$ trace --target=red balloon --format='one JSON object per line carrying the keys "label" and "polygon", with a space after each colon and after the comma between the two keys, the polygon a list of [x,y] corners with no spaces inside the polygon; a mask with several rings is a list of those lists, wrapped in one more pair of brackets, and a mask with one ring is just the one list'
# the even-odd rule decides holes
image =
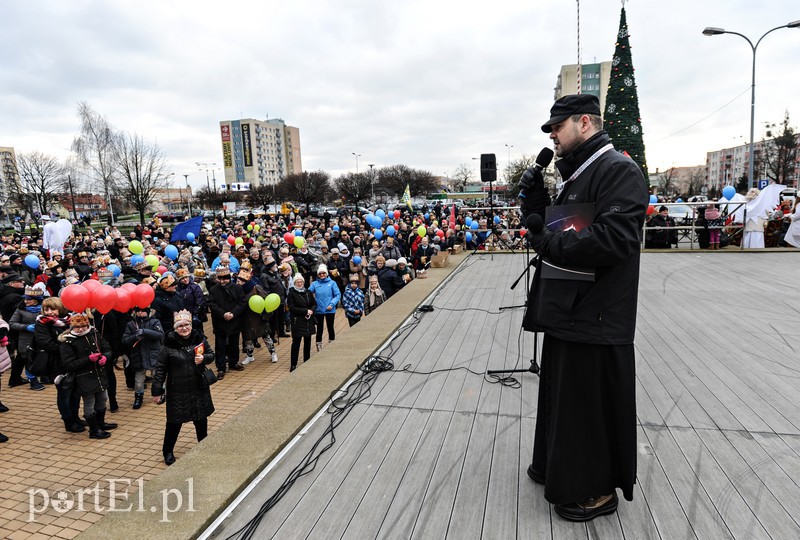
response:
{"label": "red balloon", "polygon": [[61,301],[65,307],[71,311],[78,312],[82,312],[88,307],[90,299],[90,292],[79,284],[73,284],[66,287],[60,294]]}
{"label": "red balloon", "polygon": [[648,214],[646,215],[650,215],[654,212],[655,208],[653,205],[649,205],[646,213]]}
{"label": "red balloon", "polygon": [[295,235],[291,232],[286,232],[283,237],[284,240],[287,244],[294,245],[294,241]]}
{"label": "red balloon", "polygon": [[232,247],[235,243],[235,237],[231,235],[227,237],[227,241]]}
{"label": "red balloon", "polygon": [[155,295],[153,288],[146,284],[139,284],[131,295],[133,305],[142,308],[149,307],[153,300]]}
{"label": "red balloon", "polygon": [[167,271],[167,268],[163,266],[159,266],[157,269],[157,272],[161,275],[163,276]]}
{"label": "red balloon", "polygon": [[442,238],[444,238],[445,234],[443,230],[439,229],[438,229],[435,234],[439,237]]}
{"label": "red balloon", "polygon": [[89,279],[81,283],[81,286],[85,289],[90,292],[90,293],[96,289],[96,288],[101,286],[101,283],[98,281],[93,279]]}
{"label": "red balloon", "polygon": [[137,284],[133,283],[126,283],[120,286],[120,288],[125,290],[131,293],[136,289]]}
{"label": "red balloon", "polygon": [[[128,312],[131,308],[132,302],[131,293],[126,289],[122,287],[115,289],[116,297],[116,301],[113,307],[114,310],[123,313]],[[130,284],[135,289],[136,285]]]}
{"label": "red balloon", "polygon": [[108,285],[100,285],[91,292],[91,300],[90,305],[102,314],[106,314],[112,310],[117,300],[117,295],[115,289]]}
{"label": "red balloon", "polygon": [[528,231],[524,228],[520,229],[520,234],[522,237],[526,236],[527,232]]}
{"label": "red balloon", "polygon": [[396,210],[393,212],[394,218],[395,220],[399,219],[401,215],[401,211],[400,210]]}

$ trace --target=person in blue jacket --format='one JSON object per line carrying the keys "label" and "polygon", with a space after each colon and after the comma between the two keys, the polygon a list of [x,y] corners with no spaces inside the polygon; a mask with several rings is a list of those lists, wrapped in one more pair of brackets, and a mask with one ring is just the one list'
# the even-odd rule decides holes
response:
{"label": "person in blue jacket", "polygon": [[329,342],[335,341],[335,332],[334,325],[336,308],[340,300],[341,296],[338,286],[328,275],[328,270],[326,265],[319,265],[317,272],[317,279],[310,285],[308,289],[314,296],[316,303],[315,315],[316,323],[316,348],[319,352],[322,348],[323,320],[327,327]]}

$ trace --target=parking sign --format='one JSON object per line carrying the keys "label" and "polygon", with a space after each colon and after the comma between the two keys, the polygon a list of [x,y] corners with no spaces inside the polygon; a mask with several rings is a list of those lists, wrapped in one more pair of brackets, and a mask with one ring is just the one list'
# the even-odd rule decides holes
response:
{"label": "parking sign", "polygon": [[758,188],[763,190],[763,189],[767,187],[768,184],[768,180],[766,179],[762,179],[758,181]]}

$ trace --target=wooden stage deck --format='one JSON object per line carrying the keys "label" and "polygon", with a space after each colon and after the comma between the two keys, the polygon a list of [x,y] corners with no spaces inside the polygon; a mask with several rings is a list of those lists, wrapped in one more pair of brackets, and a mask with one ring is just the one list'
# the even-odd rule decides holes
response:
{"label": "wooden stage deck", "polygon": [[[538,378],[530,373],[519,374],[519,389],[490,383],[481,376],[458,370],[425,375],[396,372],[379,374],[368,399],[359,404],[335,431],[336,443],[263,519],[255,538],[442,539],[567,539],[800,538],[800,295],[796,284],[800,253],[647,253],[642,255],[637,340],[638,481],[633,503],[621,499],[619,513],[580,525],[561,520],[543,498],[543,488],[529,480],[525,472],[531,460]],[[533,335],[519,332],[522,309],[498,311],[500,307],[524,303],[524,284],[511,292],[508,287],[523,269],[524,255],[470,256],[430,302],[437,310],[424,314],[406,337],[394,340],[392,356],[396,369],[408,364],[418,372],[464,367],[477,371],[529,366]],[[230,514],[212,536],[225,539],[247,522],[287,476],[328,425],[327,415],[316,422]]]}

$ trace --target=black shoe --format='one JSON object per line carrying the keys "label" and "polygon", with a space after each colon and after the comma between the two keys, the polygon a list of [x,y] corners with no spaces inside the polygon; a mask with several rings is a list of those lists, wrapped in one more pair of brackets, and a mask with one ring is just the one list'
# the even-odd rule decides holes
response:
{"label": "black shoe", "polygon": [[9,381],[8,385],[11,389],[11,387],[21,386],[26,384],[29,382],[19,377],[15,378],[11,378]]}
{"label": "black shoe", "polygon": [[171,465],[175,463],[176,459],[173,453],[169,452],[164,454],[164,461],[167,466]]}
{"label": "black shoe", "polygon": [[8,437],[1,433],[0,434],[0,443],[3,443],[8,441],[9,439]]}
{"label": "black shoe", "polygon": [[88,423],[84,420],[79,417],[77,417],[76,419],[75,417],[75,422],[80,426],[86,428],[88,427]]}
{"label": "black shoe", "polygon": [[240,364],[235,364],[237,365],[230,366],[229,369],[233,371],[242,371],[246,368]]}
{"label": "black shoe", "polygon": [[561,505],[555,505],[555,512],[560,516],[568,521],[581,522],[589,521],[599,516],[615,513],[618,507],[618,499],[615,491],[613,494],[599,497],[592,497],[580,502]]}
{"label": "black shoe", "polygon": [[135,397],[132,409],[140,409],[143,403],[143,393],[135,393]]}
{"label": "black shoe", "polygon": [[0,402],[0,413],[8,412],[9,410],[9,408],[4,405]]}
{"label": "black shoe", "polygon": [[279,339],[280,338],[286,338],[290,337],[290,335],[284,332],[282,332],[278,334]]}
{"label": "black shoe", "polygon": [[86,417],[86,419],[89,424],[89,437],[92,439],[104,439],[110,437],[111,434],[101,428],[98,419],[98,414]]}
{"label": "black shoe", "polygon": [[85,432],[85,427],[78,423],[75,419],[71,418],[63,418],[66,432],[76,433]]}
{"label": "black shoe", "polygon": [[217,371],[217,379],[218,381],[223,379],[225,375],[226,372],[224,370],[221,370]]}
{"label": "black shoe", "polygon": [[44,385],[40,383],[36,378],[30,380],[30,389],[36,391],[40,391],[45,389]]}
{"label": "black shoe", "polygon": [[119,408],[118,402],[117,402],[116,398],[109,398],[109,409],[108,407],[109,412],[114,413],[118,412]]}
{"label": "black shoe", "polygon": [[101,429],[106,431],[116,429],[119,425],[116,423],[106,423],[105,421],[106,409],[101,409],[103,410],[96,411],[96,417],[98,424]]}
{"label": "black shoe", "polygon": [[532,463],[527,470],[527,475],[535,482],[539,484],[545,484],[545,478],[543,474],[541,474],[534,469]]}
{"label": "black shoe", "polygon": [[256,340],[254,342],[254,347],[257,348],[261,348],[261,344]]}

